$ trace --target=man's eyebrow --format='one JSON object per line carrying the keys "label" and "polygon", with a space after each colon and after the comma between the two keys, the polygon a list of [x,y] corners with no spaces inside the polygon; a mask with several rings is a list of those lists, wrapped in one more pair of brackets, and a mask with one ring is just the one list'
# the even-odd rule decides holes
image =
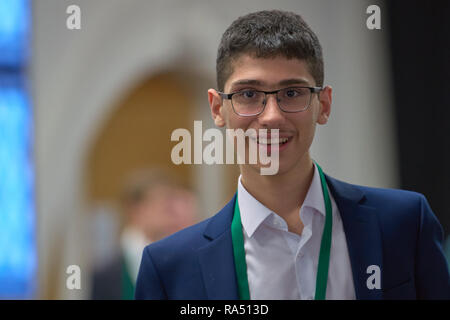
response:
{"label": "man's eyebrow", "polygon": [[280,82],[277,84],[281,86],[296,85],[298,84],[303,85],[310,85],[309,81],[305,80],[307,79],[299,78],[291,78],[293,79],[288,79],[280,81]]}
{"label": "man's eyebrow", "polygon": [[264,82],[258,80],[252,79],[244,79],[236,81],[231,84],[231,88],[233,88],[237,86],[244,85],[257,85],[261,86],[265,84]]}
{"label": "man's eyebrow", "polygon": [[[262,86],[266,85],[266,83],[259,80],[253,79],[244,79],[233,82],[231,85],[231,89],[232,89],[238,86],[245,85],[253,85]],[[292,78],[290,79],[286,79],[281,81],[276,85],[280,86],[299,85],[310,85],[310,84],[306,79],[300,78]]]}

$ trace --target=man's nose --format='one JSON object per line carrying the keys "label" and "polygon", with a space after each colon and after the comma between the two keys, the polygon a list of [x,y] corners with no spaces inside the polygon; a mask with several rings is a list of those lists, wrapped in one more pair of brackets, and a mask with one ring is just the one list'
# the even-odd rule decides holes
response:
{"label": "man's nose", "polygon": [[284,120],[284,116],[283,111],[279,108],[277,100],[277,95],[271,94],[266,96],[266,104],[263,112],[259,115],[258,119],[261,125],[264,125],[270,127],[278,127]]}

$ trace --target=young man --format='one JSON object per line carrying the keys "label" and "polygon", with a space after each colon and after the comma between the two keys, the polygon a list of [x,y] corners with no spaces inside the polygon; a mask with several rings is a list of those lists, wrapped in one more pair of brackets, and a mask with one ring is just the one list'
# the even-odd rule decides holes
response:
{"label": "young man", "polygon": [[308,154],[317,124],[326,124],[330,113],[333,90],[328,86],[323,87],[323,64],[321,47],[316,36],[300,16],[293,13],[278,11],[261,11],[238,18],[225,32],[218,49],[217,66],[218,90],[210,89],[208,93],[212,116],[217,126],[232,129],[279,129],[279,140],[271,143],[256,136],[257,147],[279,152],[279,167],[276,175],[260,175],[260,163],[240,165],[241,174],[236,195],[221,211],[211,218],[151,245],[144,250],[135,295],[137,299],[440,299],[450,299],[450,279],[447,264],[442,251],[442,229],[423,195],[407,191],[370,188],[348,184],[324,175]]}

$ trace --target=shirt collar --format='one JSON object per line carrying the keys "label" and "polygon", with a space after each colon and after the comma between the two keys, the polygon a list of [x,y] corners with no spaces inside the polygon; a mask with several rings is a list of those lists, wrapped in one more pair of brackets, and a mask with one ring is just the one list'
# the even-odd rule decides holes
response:
{"label": "shirt collar", "polygon": [[321,181],[320,177],[319,172],[316,165],[314,163],[314,173],[312,181],[310,187],[303,203],[302,208],[305,207],[313,208],[324,216],[326,212],[325,207],[324,198],[323,194]]}
{"label": "shirt collar", "polygon": [[[241,176],[239,176],[238,185],[238,202],[241,215],[241,219],[242,225],[248,237],[251,237],[259,226],[263,223],[266,218],[273,214],[276,214],[266,207],[249,193],[241,183]],[[301,208],[302,209],[306,207],[313,208],[324,216],[325,216],[325,206],[319,173],[317,168],[314,163],[314,175],[306,196]]]}

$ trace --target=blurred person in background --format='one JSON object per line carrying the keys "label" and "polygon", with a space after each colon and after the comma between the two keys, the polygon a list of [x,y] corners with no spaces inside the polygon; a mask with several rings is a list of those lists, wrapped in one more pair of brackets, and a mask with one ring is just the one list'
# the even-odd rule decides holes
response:
{"label": "blurred person in background", "polygon": [[129,176],[125,184],[121,200],[125,217],[125,222],[120,237],[120,247],[116,256],[103,266],[94,272],[92,287],[92,299],[132,299],[134,295],[135,285],[141,258],[144,247],[149,244],[187,227],[194,223],[197,209],[196,197],[193,192],[179,183],[163,171],[155,170],[136,172]]}

